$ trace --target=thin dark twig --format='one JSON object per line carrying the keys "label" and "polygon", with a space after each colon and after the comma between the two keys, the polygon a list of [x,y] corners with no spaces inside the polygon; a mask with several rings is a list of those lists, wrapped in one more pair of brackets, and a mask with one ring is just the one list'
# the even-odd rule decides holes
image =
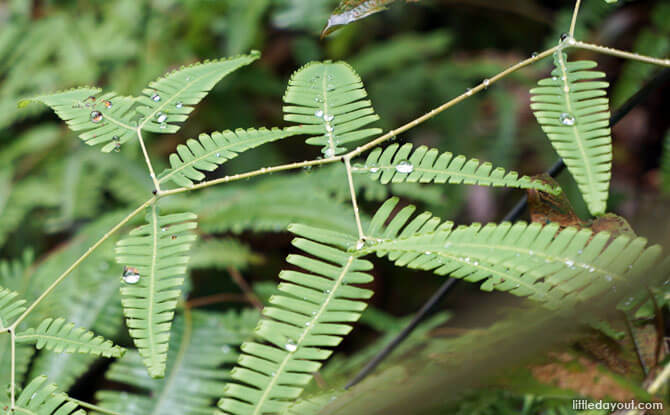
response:
{"label": "thin dark twig", "polygon": [[244,294],[255,307],[259,310],[263,310],[263,304],[255,294],[252,289],[237,269],[233,267],[229,267],[228,271],[234,281],[240,288]]}
{"label": "thin dark twig", "polygon": [[631,339],[632,344],[637,358],[645,378],[646,378],[649,372],[641,352],[637,338],[633,330],[633,328],[627,313],[622,312],[623,316],[626,326],[627,331]]}
{"label": "thin dark twig", "polygon": [[[404,330],[393,339],[345,386],[345,390],[358,383],[366,377],[404,340],[408,337],[411,333],[430,313],[443,299],[457,280],[453,278],[448,278],[421,308]],[[651,92],[670,80],[670,68],[666,68],[660,72],[612,114],[609,121],[610,128],[616,124],[636,106],[645,100]],[[528,197],[524,195],[502,220],[505,221],[514,222],[521,216],[527,207]],[[555,178],[564,170],[566,166],[563,160],[559,158],[546,173]]]}

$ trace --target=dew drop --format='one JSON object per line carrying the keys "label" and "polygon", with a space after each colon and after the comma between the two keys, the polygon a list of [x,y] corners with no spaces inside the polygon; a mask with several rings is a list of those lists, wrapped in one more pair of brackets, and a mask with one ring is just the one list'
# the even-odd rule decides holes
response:
{"label": "dew drop", "polygon": [[325,128],[328,133],[333,132],[333,128],[330,124],[326,124]]}
{"label": "dew drop", "polygon": [[397,172],[407,174],[413,172],[414,168],[414,167],[409,161],[405,160],[404,160],[400,162],[400,163],[396,165],[396,170]]}
{"label": "dew drop", "polygon": [[574,261],[570,260],[566,260],[565,263],[568,267],[570,267],[574,266]]}
{"label": "dew drop", "polygon": [[560,35],[560,40],[561,42],[565,41],[569,37],[568,33],[565,33],[565,32]]}
{"label": "dew drop", "polygon": [[375,166],[371,167],[370,166],[369,170],[371,173],[375,173],[379,172],[380,168]]}
{"label": "dew drop", "polygon": [[167,126],[167,124],[163,122],[164,123],[162,123],[158,126],[162,129],[165,129]]}
{"label": "dew drop", "polygon": [[532,58],[536,58],[538,56],[538,52],[534,51],[531,55]]}
{"label": "dew drop", "polygon": [[99,111],[92,111],[90,114],[90,118],[92,122],[97,123],[101,122],[103,119],[103,114]]}
{"label": "dew drop", "polygon": [[221,348],[221,352],[225,354],[229,353],[231,351],[231,347],[228,345],[223,345]]}
{"label": "dew drop", "polygon": [[466,90],[466,94],[467,96],[471,96],[473,93],[472,89],[471,88],[467,88]]}
{"label": "dew drop", "polygon": [[486,90],[490,84],[490,80],[488,79],[484,79],[482,82]]}
{"label": "dew drop", "polygon": [[334,116],[332,115],[325,114],[323,117],[325,121],[329,122],[333,120],[334,118]]}
{"label": "dew drop", "polygon": [[325,295],[326,294],[330,294],[331,292],[331,290],[329,289],[327,289],[323,291]]}
{"label": "dew drop", "polygon": [[177,101],[179,102],[176,102],[175,106],[177,109],[181,109],[183,107],[183,103],[181,101]]}
{"label": "dew drop", "polygon": [[104,100],[103,103],[104,106],[108,109],[112,108],[113,105],[111,101],[107,100]]}
{"label": "dew drop", "polygon": [[559,116],[559,120],[561,124],[569,126],[573,126],[574,125],[576,121],[574,117],[571,114],[567,113],[563,113]]}
{"label": "dew drop", "polygon": [[311,325],[311,324],[308,320],[306,323],[305,321],[305,326],[307,326],[307,327]]}
{"label": "dew drop", "polygon": [[323,117],[324,114],[322,110],[319,110],[314,113],[315,116],[320,118]]}
{"label": "dew drop", "polygon": [[327,148],[324,154],[326,158],[329,158],[334,157],[335,153],[335,151],[331,148]]}
{"label": "dew drop", "polygon": [[362,240],[359,240],[356,245],[356,249],[359,250],[363,248],[365,244],[366,243]]}
{"label": "dew drop", "polygon": [[116,135],[112,137],[112,141],[114,142],[114,152],[120,152],[121,145],[119,136],[116,136]]}
{"label": "dew drop", "polygon": [[216,157],[219,158],[220,158],[221,154],[220,156],[220,153],[216,153]]}
{"label": "dew drop", "polygon": [[[166,122],[167,116],[165,113],[159,112],[156,115],[156,121],[160,123]],[[163,126],[162,128],[164,128]]]}
{"label": "dew drop", "polygon": [[289,339],[285,345],[285,349],[290,352],[294,352],[297,350],[297,346],[293,341]]}
{"label": "dew drop", "polygon": [[138,283],[140,279],[140,275],[137,269],[130,267],[124,266],[123,274],[122,277],[124,282],[128,284],[134,284]]}
{"label": "dew drop", "polygon": [[591,273],[595,271],[595,268],[593,267],[589,267],[589,273]]}
{"label": "dew drop", "polygon": [[159,102],[161,99],[160,95],[156,93],[154,93],[151,97],[151,99],[155,102]]}

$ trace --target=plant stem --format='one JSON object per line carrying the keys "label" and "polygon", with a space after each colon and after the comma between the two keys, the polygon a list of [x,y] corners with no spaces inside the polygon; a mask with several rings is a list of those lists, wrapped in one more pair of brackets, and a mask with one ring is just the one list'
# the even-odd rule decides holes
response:
{"label": "plant stem", "polygon": [[586,50],[588,50],[604,54],[618,57],[657,65],[666,67],[670,67],[670,59],[661,59],[624,51],[603,46],[587,43],[580,41],[575,41],[569,45],[571,46]]}
{"label": "plant stem", "polygon": [[403,132],[404,132],[432,118],[438,114],[468,98],[486,89],[492,84],[518,70],[553,54],[560,46],[555,46],[529,58],[524,60],[512,66],[490,78],[483,81],[480,84],[418,118],[371,141],[366,144],[355,149],[345,155],[345,157],[352,158]]}
{"label": "plant stem", "polygon": [[16,341],[14,329],[10,329],[10,342],[11,356],[10,371],[11,369],[10,378],[10,395],[11,411],[13,412],[15,408],[15,387],[16,379],[15,381],[16,363],[16,349]]}
{"label": "plant stem", "polygon": [[185,187],[159,192],[157,195],[161,197],[209,187],[217,184],[230,182],[253,177],[265,174],[282,171],[290,170],[319,165],[327,164],[342,160],[343,156],[336,156],[330,158],[298,162],[286,164],[260,169],[245,173],[228,176],[213,180],[202,182],[191,187]]}
{"label": "plant stem", "polygon": [[570,27],[569,32],[570,37],[574,37],[575,28],[581,2],[581,0],[576,0],[576,3],[574,8]]}
{"label": "plant stem", "polygon": [[160,192],[160,185],[157,179],[144,142],[142,135],[141,128],[138,127],[136,130],[138,137],[139,142],[144,156],[146,164],[149,170],[151,178],[155,188],[156,192]]}
{"label": "plant stem", "polygon": [[112,410],[106,409],[96,405],[92,404],[73,398],[69,396],[66,396],[67,400],[68,400],[84,408],[93,410],[100,413],[112,415],[123,415],[118,412]]}
{"label": "plant stem", "polygon": [[155,202],[156,198],[152,197],[146,201],[117,224],[104,235],[81,256],[50,285],[17,319],[9,328],[13,331],[45,297],[49,294],[76,268],[102,244],[123,226],[148,206]]}
{"label": "plant stem", "polygon": [[354,211],[355,219],[358,231],[359,236],[359,240],[364,240],[365,236],[362,227],[356,195],[356,193],[351,170],[350,158],[345,156],[344,160],[348,182],[350,193],[352,205]]}
{"label": "plant stem", "polygon": [[240,288],[250,303],[254,305],[257,309],[262,311],[264,306],[260,300],[255,294],[252,289],[237,269],[233,267],[229,267],[228,271],[234,281]]}

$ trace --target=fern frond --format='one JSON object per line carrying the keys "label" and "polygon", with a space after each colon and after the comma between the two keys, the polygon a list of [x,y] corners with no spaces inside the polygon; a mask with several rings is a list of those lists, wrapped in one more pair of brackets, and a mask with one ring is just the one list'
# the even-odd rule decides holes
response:
{"label": "fern frond", "polygon": [[543,130],[548,136],[553,146],[565,162],[569,170],[576,181],[591,214],[596,215],[605,213],[611,174],[612,150],[608,100],[605,89],[609,83],[595,80],[604,77],[605,73],[589,70],[597,66],[595,62],[589,61],[568,62],[565,54],[560,51],[554,55],[555,67],[550,78],[540,80],[537,87],[531,90],[531,107]]}
{"label": "fern frond", "polygon": [[514,171],[507,172],[502,168],[495,168],[489,163],[482,163],[477,159],[467,159],[463,154],[455,157],[449,152],[439,154],[437,149],[421,146],[412,151],[413,145],[408,143],[401,146],[393,143],[384,149],[376,148],[369,155],[364,166],[355,166],[352,171],[356,173],[370,173],[372,178],[386,184],[390,182],[397,183],[405,182],[471,184],[486,186],[499,186],[541,190],[547,192],[555,193],[554,188],[540,181],[534,180],[527,176],[519,177],[518,173]]}
{"label": "fern frond", "polygon": [[104,144],[102,151],[107,152],[112,151],[135,136],[134,118],[135,112],[131,110],[135,102],[134,98],[121,96],[113,92],[100,94],[100,88],[83,87],[72,90],[34,97],[22,101],[18,104],[23,107],[32,101],[43,103],[53,109],[60,118],[64,120],[73,131],[82,131],[78,136],[89,145]]}
{"label": "fern frond", "polygon": [[331,351],[323,348],[337,346],[343,337],[351,331],[350,323],[357,321],[366,306],[365,300],[371,297],[373,292],[354,286],[371,282],[373,278],[367,273],[372,267],[372,263],[356,258],[342,249],[354,243],[355,239],[348,235],[301,225],[291,225],[288,230],[298,235],[293,244],[311,257],[290,254],[286,261],[305,271],[282,271],[279,278],[284,281],[277,288],[283,293],[270,297],[270,305],[263,310],[264,317],[259,324],[256,333],[268,343],[246,342],[242,345],[243,353],[231,375],[239,383],[229,383],[218,406],[226,413],[237,415],[279,413],[298,397],[311,378],[311,373],[319,370],[322,361],[330,357]]}
{"label": "fern frond", "polygon": [[110,340],[106,340],[101,336],[97,336],[92,332],[82,328],[78,328],[72,323],[66,323],[65,319],[61,318],[55,319],[47,318],[36,328],[30,328],[16,334],[16,342],[34,344],[39,351],[44,348],[59,353],[86,353],[96,355],[101,355],[107,357],[121,357],[125,351],[122,347],[114,345]]}
{"label": "fern frond", "polygon": [[197,140],[189,139],[185,145],[178,145],[176,153],[172,153],[169,157],[171,167],[159,175],[159,184],[171,179],[178,186],[192,187],[195,181],[203,180],[205,176],[202,171],[214,171],[218,166],[231,159],[237,157],[239,153],[259,146],[263,144],[278,140],[295,134],[288,130],[275,128],[270,130],[262,129],[253,129],[239,129],[232,131],[217,132],[210,134],[201,134]]}
{"label": "fern frond", "polygon": [[25,311],[26,300],[18,298],[19,294],[11,290],[0,287],[0,328],[6,328],[12,324],[12,319],[18,316]]}
{"label": "fern frond", "polygon": [[116,248],[117,262],[125,266],[124,284],[121,289],[122,303],[129,332],[135,343],[151,376],[156,377],[164,376],[170,328],[177,302],[181,292],[190,246],[197,237],[191,231],[196,228],[195,215],[190,213],[174,214],[163,216],[158,216],[157,207],[154,205],[149,208],[146,224],[131,231],[128,238],[119,241]]}
{"label": "fern frond", "polygon": [[[11,413],[15,414],[30,415],[86,415],[86,411],[78,407],[76,403],[70,401],[65,393],[58,391],[56,384],[46,384],[47,380],[46,376],[40,376],[33,379],[23,390],[16,400],[15,407]],[[1,404],[6,409],[9,405],[8,399],[3,396]]]}
{"label": "fern frond", "polygon": [[549,307],[565,306],[576,301],[583,301],[625,282],[628,275],[633,273],[640,274],[652,267],[662,252],[659,246],[646,247],[646,239],[621,236],[612,239],[607,232],[594,233],[588,229],[567,228],[561,231],[558,224],[542,225],[538,223],[510,223],[462,226],[453,230],[450,223],[439,225],[427,212],[409,221],[413,208],[401,210],[385,229],[383,225],[395,207],[396,201],[386,203],[373,219],[369,235],[383,234],[360,251],[386,254],[399,266],[433,271],[439,275],[447,275],[473,282],[484,281],[480,289],[504,291],[545,303]]}
{"label": "fern frond", "polygon": [[[112,364],[106,375],[107,380],[128,384],[138,391],[133,393],[114,391],[102,391],[97,393],[101,406],[125,415],[198,415],[213,412],[215,399],[222,395],[226,380],[230,378],[228,366],[234,363],[239,356],[238,347],[252,332],[258,318],[257,311],[248,310],[240,312],[232,311],[225,313],[186,311],[183,315],[176,317],[172,330],[168,363],[164,379],[153,379],[148,376],[142,365],[142,360],[138,353],[130,351],[121,359]],[[151,396],[143,395],[146,390]]]}
{"label": "fern frond", "polygon": [[260,52],[253,51],[248,55],[243,55],[211,61],[207,61],[180,68],[152,82],[142,91],[143,95],[137,98],[139,106],[135,109],[144,117],[139,123],[139,127],[145,130],[160,133],[175,133],[181,128],[177,123],[185,121],[194,108],[222,78],[241,67],[251,63],[260,57]]}
{"label": "fern frond", "polygon": [[313,62],[304,66],[294,73],[290,80],[284,98],[284,120],[301,124],[290,128],[297,133],[314,135],[305,142],[315,145],[323,146],[322,153],[328,158],[347,150],[345,145],[381,133],[381,128],[361,128],[379,119],[369,100],[365,100],[367,94],[360,78],[348,64],[343,62]]}

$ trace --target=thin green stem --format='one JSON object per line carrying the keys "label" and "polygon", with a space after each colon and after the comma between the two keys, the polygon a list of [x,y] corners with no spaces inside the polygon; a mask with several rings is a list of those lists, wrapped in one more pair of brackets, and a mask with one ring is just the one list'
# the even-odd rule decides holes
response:
{"label": "thin green stem", "polygon": [[352,205],[359,236],[359,240],[364,240],[365,236],[363,231],[361,222],[360,217],[359,208],[357,202],[355,187],[353,182],[352,171],[349,157],[345,157],[344,160],[347,177],[350,193]]}
{"label": "thin green stem", "polygon": [[145,202],[123,219],[98,240],[95,244],[88,248],[86,252],[81,256],[66,270],[55,280],[51,284],[18,318],[9,328],[13,331],[33,310],[48,295],[75,269],[101,245],[123,226],[148,206],[155,202],[156,198],[153,197]]}
{"label": "thin green stem", "polygon": [[580,7],[581,1],[582,0],[576,0],[576,3],[574,8],[570,27],[569,31],[569,35],[574,38],[574,34],[578,15]]}
{"label": "thin green stem", "polygon": [[424,115],[373,140],[364,145],[357,148],[346,154],[345,157],[352,158],[398,135],[432,118],[442,112],[468,98],[486,89],[492,84],[518,70],[544,58],[552,55],[560,46],[555,46],[520,62],[512,66],[490,78],[483,81],[480,84],[425,114]]}
{"label": "thin green stem", "polygon": [[145,145],[142,135],[141,128],[138,127],[136,130],[138,136],[138,140],[140,144],[145,160],[147,166],[149,170],[151,179],[154,185],[156,192],[160,192],[160,184],[157,179]]}
{"label": "thin green stem", "polygon": [[69,396],[66,396],[67,400],[68,400],[84,408],[93,410],[100,413],[111,415],[123,415],[120,413],[112,410],[106,409],[96,405],[92,404],[73,398]]}
{"label": "thin green stem", "polygon": [[618,57],[657,65],[666,67],[670,67],[670,59],[661,59],[615,49],[603,46],[583,42],[574,40],[574,42],[570,42],[569,46],[604,54]]}
{"label": "thin green stem", "polygon": [[11,372],[10,377],[10,400],[11,410],[14,411],[15,407],[15,396],[16,392],[15,389],[16,379],[15,381],[16,373],[16,339],[14,330],[10,328],[10,341],[11,359],[10,368]]}
{"label": "thin green stem", "polygon": [[222,183],[226,183],[249,178],[270,173],[320,165],[328,164],[342,160],[343,156],[335,156],[326,159],[312,160],[292,163],[265,168],[260,169],[245,173],[228,176],[213,180],[202,182],[191,187],[185,187],[159,192],[158,196],[162,197],[204,188]]}

